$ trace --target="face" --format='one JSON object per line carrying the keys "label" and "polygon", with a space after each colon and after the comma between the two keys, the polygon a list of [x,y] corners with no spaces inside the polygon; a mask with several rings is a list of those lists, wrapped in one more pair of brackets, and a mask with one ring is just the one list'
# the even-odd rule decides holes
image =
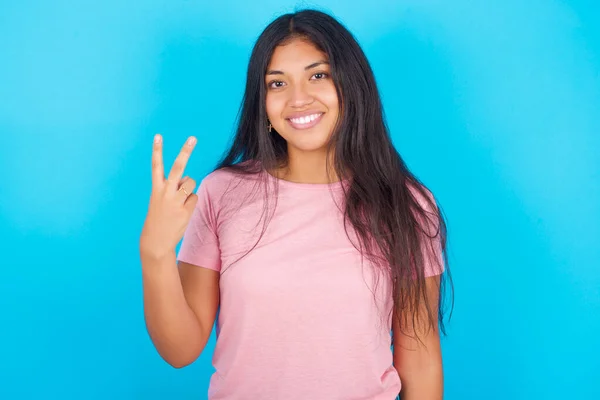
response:
{"label": "face", "polygon": [[273,128],[288,142],[288,152],[311,152],[326,151],[326,145],[332,133],[338,117],[339,109],[337,93],[331,76],[327,56],[306,40],[297,39],[275,49],[265,77],[267,90],[266,99],[266,109],[269,120]]}

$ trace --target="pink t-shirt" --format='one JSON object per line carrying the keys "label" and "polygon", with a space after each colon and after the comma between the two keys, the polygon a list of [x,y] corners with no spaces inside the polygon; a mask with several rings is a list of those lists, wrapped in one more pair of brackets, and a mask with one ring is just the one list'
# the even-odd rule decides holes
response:
{"label": "pink t-shirt", "polygon": [[[346,235],[342,217],[343,193],[340,184],[302,184],[279,180],[267,174],[269,181],[280,183],[274,215],[274,195],[266,205],[264,187],[255,185],[256,177],[241,178],[223,169],[207,175],[198,188],[199,201],[180,248],[178,260],[220,272],[220,309],[217,321],[217,340],[213,358],[215,370],[210,382],[209,399],[214,400],[335,400],[394,400],[402,387],[394,365],[391,344],[391,283],[361,256]],[[250,253],[239,259],[254,246],[262,232],[263,237]],[[263,234],[264,217],[270,218]],[[425,275],[437,273],[430,268]]]}

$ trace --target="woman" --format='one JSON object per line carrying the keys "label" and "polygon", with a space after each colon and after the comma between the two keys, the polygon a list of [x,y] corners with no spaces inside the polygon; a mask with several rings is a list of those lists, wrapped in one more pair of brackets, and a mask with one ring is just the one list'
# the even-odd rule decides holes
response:
{"label": "woman", "polygon": [[[140,243],[143,277],[145,314],[149,334],[160,355],[175,368],[189,365],[202,353],[216,319],[217,340],[213,361],[216,370],[209,385],[209,399],[324,399],[395,399],[400,392],[404,400],[442,399],[443,376],[439,332],[443,332],[442,277],[446,277],[445,224],[432,194],[410,173],[389,138],[374,77],[364,53],[350,33],[335,19],[319,11],[306,10],[276,18],[259,37],[250,59],[239,127],[230,150],[212,173],[203,179],[195,195],[195,181],[182,175],[196,141],[193,136],[183,148],[166,179],[163,172],[161,135],[156,136],[153,154],[153,192]],[[175,246],[184,238],[178,255]]]}

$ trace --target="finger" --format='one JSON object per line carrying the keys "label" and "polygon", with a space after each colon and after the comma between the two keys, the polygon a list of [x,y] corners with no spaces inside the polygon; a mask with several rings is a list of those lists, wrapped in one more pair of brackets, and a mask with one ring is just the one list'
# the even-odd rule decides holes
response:
{"label": "finger", "polygon": [[184,207],[190,214],[193,213],[194,209],[195,208],[198,201],[198,195],[194,193],[194,194],[189,195],[184,204]]}
{"label": "finger", "polygon": [[190,179],[190,177],[188,176],[183,177],[179,182],[179,186],[177,187],[182,187],[180,186],[186,182],[186,181]]}
{"label": "finger", "polygon": [[192,151],[196,144],[196,137],[190,137],[186,142],[182,148],[173,165],[169,174],[168,181],[174,184],[178,184],[182,176]]}
{"label": "finger", "polygon": [[183,202],[191,195],[193,194],[196,184],[196,182],[192,179],[188,177],[185,177],[180,185],[178,190],[178,194],[180,195]]}
{"label": "finger", "polygon": [[163,183],[164,179],[164,171],[162,151],[162,137],[160,134],[156,134],[154,138],[152,157],[152,181],[153,187]]}

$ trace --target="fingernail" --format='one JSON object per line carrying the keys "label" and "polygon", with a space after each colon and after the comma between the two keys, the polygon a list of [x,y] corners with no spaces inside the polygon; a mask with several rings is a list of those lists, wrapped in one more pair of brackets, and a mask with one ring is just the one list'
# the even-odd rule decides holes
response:
{"label": "fingernail", "polygon": [[196,140],[194,137],[190,137],[188,140],[188,145],[190,145],[190,146],[195,144]]}
{"label": "fingernail", "polygon": [[160,143],[161,141],[161,136],[160,134],[156,134],[154,138],[154,142],[156,143]]}

